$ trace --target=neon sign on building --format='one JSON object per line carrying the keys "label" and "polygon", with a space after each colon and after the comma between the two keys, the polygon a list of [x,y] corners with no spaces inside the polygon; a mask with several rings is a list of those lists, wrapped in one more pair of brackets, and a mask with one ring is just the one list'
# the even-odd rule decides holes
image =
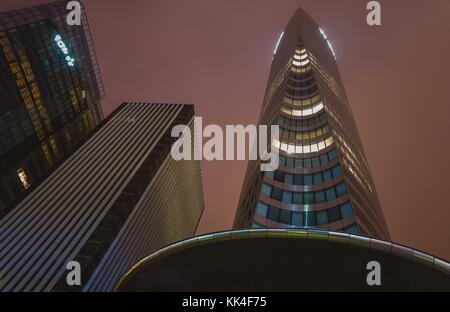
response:
{"label": "neon sign on building", "polygon": [[54,35],[53,39],[56,44],[56,45],[60,50],[64,57],[64,59],[66,62],[68,66],[73,67],[75,64],[75,58],[72,54],[72,53],[67,46],[63,40],[61,36],[62,35],[57,34],[55,35]]}

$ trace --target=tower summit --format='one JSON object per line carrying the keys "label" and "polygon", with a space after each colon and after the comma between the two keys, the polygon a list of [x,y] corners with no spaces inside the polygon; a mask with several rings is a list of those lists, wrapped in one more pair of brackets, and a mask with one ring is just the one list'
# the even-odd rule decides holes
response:
{"label": "tower summit", "polygon": [[368,165],[339,72],[336,62],[336,55],[332,45],[324,30],[319,27],[305,11],[299,8],[292,17],[279,38],[274,54],[259,123],[270,125],[278,124],[280,128],[280,139],[272,142],[272,148],[279,150],[280,164],[277,170],[263,173],[259,169],[259,161],[250,162],[246,174],[234,223],[234,229],[251,228],[316,228],[364,235],[389,240],[389,234]]}

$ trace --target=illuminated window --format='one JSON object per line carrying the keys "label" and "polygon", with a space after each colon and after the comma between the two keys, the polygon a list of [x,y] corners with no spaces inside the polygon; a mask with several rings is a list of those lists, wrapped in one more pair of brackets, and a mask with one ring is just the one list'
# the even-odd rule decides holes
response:
{"label": "illuminated window", "polygon": [[294,55],[294,59],[299,60],[303,60],[307,58],[308,56],[306,53],[304,54],[299,54],[301,55],[295,54]]}
{"label": "illuminated window", "polygon": [[310,70],[311,69],[311,65],[308,65],[308,66],[300,68],[295,67],[291,67],[291,71],[298,73],[304,73]]}
{"label": "illuminated window", "polygon": [[294,60],[292,61],[293,65],[298,66],[303,66],[309,64],[309,59],[307,59],[303,61],[296,61]]}
{"label": "illuminated window", "polygon": [[282,107],[281,110],[283,112],[289,115],[294,116],[308,116],[316,113],[320,111],[324,108],[324,106],[322,102],[319,103],[311,108],[302,110],[291,109],[286,107]]}
{"label": "illuminated window", "polygon": [[42,144],[41,142],[41,147],[45,157],[50,168],[53,164],[53,160],[51,156],[50,151],[47,144],[43,142]]}
{"label": "illuminated window", "polygon": [[28,177],[24,169],[23,168],[19,168],[17,171],[18,176],[24,188],[27,189],[30,187],[30,183],[28,179]]}
{"label": "illuminated window", "polygon": [[288,154],[297,153],[307,153],[316,152],[321,150],[329,146],[334,142],[332,137],[331,136],[325,140],[322,140],[316,143],[309,144],[305,145],[291,143],[287,143],[281,142],[278,140],[274,140],[272,144],[274,148],[281,150],[288,153]]}
{"label": "illuminated window", "polygon": [[293,99],[284,95],[283,100],[286,104],[288,104],[296,106],[307,106],[312,104],[313,103],[317,102],[320,98],[320,96],[318,95],[316,95],[311,98],[301,99]]}
{"label": "illuminated window", "polygon": [[312,130],[306,131],[296,131],[287,129],[283,127],[281,127],[280,135],[282,139],[297,140],[308,140],[316,138],[328,133],[329,129],[327,125]]}
{"label": "illuminated window", "polygon": [[59,152],[57,144],[55,139],[52,135],[49,140],[53,151],[57,157],[58,158],[60,158],[61,157]]}

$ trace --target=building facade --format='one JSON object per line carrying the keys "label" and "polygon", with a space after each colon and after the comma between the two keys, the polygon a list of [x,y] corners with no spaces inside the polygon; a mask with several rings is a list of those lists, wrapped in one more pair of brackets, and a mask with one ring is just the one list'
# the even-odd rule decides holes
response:
{"label": "building facade", "polygon": [[[110,291],[119,277],[135,262],[162,246],[193,235],[203,210],[203,195],[199,161],[174,161],[170,152],[175,138],[171,137],[172,127],[179,124],[189,125],[193,129],[194,109],[192,105],[166,104],[124,103],[103,121],[87,142],[81,147],[10,213],[0,221],[0,271],[2,275],[0,282],[0,291]],[[67,286],[67,263],[77,260],[81,268],[81,286]]]}
{"label": "building facade", "polygon": [[273,148],[279,151],[280,164],[277,170],[264,173],[259,170],[259,161],[249,162],[233,228],[319,228],[369,236],[389,240],[389,234],[368,165],[338,69],[333,48],[325,33],[301,7],[292,17],[281,35],[275,50],[259,123],[268,125],[278,124],[280,128],[280,139],[271,143]]}
{"label": "building facade", "polygon": [[5,215],[34,189],[56,168],[85,141],[95,127],[103,118],[100,101],[104,94],[85,12],[81,9],[81,25],[68,25],[66,21],[66,0],[35,7],[0,13],[0,220]]}

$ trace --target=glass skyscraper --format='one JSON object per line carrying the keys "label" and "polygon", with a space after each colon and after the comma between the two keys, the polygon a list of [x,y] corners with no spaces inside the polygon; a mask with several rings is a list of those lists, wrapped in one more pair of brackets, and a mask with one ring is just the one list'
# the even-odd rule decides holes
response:
{"label": "glass skyscraper", "polygon": [[104,94],[85,12],[81,9],[81,25],[68,25],[66,21],[66,0],[14,11],[0,13],[0,220],[16,205],[84,142],[103,117],[100,105],[100,100]]}
{"label": "glass skyscraper", "polygon": [[[60,166],[35,190],[0,221],[0,291],[110,291],[120,276],[139,259],[167,244],[190,237],[194,234],[204,206],[200,167],[199,161],[191,160],[176,161],[172,158],[171,148],[177,138],[171,136],[171,129],[177,125],[187,125],[194,132],[194,105],[151,103],[131,103],[124,103],[101,122],[91,137]],[[66,280],[68,262],[77,261],[80,265],[81,285],[69,286]],[[194,148],[193,133],[190,145]]]}
{"label": "glass skyscraper", "polygon": [[277,170],[265,173],[260,171],[259,161],[250,162],[247,171],[233,228],[317,228],[370,236],[389,240],[389,235],[369,168],[339,73],[332,45],[324,32],[304,10],[298,9],[291,19],[279,39],[275,50],[259,123],[270,125],[276,124],[280,126],[280,139],[271,143],[273,148],[279,150],[280,164]]}

